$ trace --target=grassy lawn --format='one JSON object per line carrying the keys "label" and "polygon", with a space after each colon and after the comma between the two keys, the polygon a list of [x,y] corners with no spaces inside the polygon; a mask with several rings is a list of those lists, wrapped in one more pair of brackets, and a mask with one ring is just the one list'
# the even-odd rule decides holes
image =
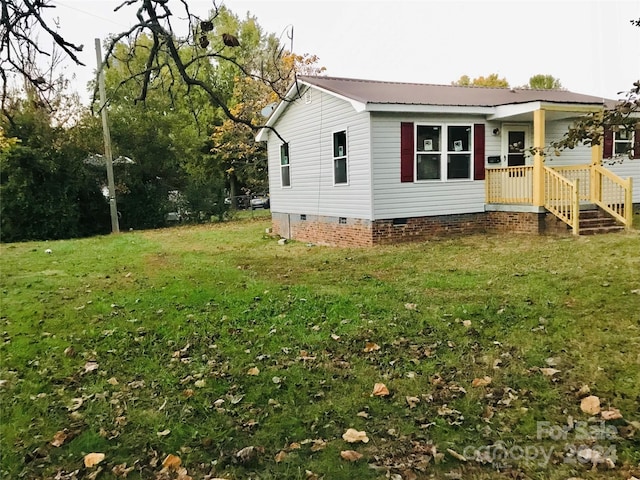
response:
{"label": "grassy lawn", "polygon": [[[0,383],[1,478],[13,479],[361,479],[476,478],[587,479],[640,477],[640,232],[573,238],[508,235],[478,235],[406,245],[360,249],[325,248],[293,242],[283,246],[265,233],[268,212],[254,212],[224,224],[139,232],[83,240],[1,244],[2,332]],[[366,433],[368,442],[347,442],[342,436],[351,428]],[[583,398],[598,397],[602,412],[582,410]],[[82,462],[88,453],[103,453],[104,461],[88,468]],[[387,387],[388,395],[373,395],[377,382]]]}

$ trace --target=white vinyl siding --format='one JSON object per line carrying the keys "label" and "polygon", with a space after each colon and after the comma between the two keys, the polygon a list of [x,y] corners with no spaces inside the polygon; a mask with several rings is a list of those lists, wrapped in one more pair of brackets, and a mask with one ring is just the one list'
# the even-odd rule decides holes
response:
{"label": "white vinyl siding", "polygon": [[[271,208],[274,212],[369,219],[371,210],[370,128],[369,123],[369,113],[357,113],[349,102],[313,89],[311,95],[295,101],[288,105],[286,111],[273,126],[289,145],[290,152],[296,157],[291,159],[290,188],[280,188],[280,176],[272,173],[280,171],[280,146],[282,142],[273,132],[269,133],[268,150],[270,178]],[[334,185],[333,133],[346,130],[348,145],[348,184]],[[304,98],[310,98],[309,104]]]}
{"label": "white vinyl siding", "polygon": [[[411,122],[416,124],[439,125],[447,124],[470,125],[477,123],[486,123],[483,117],[450,116],[445,119],[441,116],[419,116],[411,117],[388,114],[373,114],[372,119],[372,158],[374,210],[373,219],[402,218],[416,216],[428,216],[484,212],[484,181],[435,182],[431,181],[408,183],[400,183],[400,122]],[[490,142],[488,138],[485,144],[485,155],[499,155],[500,142]],[[491,136],[492,124],[488,124],[484,131],[487,137]],[[490,150],[497,146],[497,152]]]}

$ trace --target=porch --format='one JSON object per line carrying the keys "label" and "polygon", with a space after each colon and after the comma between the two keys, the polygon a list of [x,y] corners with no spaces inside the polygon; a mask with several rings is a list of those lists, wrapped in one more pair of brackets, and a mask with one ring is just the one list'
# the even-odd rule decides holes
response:
{"label": "porch", "polygon": [[[580,234],[581,210],[588,204],[595,205],[627,229],[631,229],[632,221],[632,178],[622,179],[595,161],[593,164],[550,167],[542,164],[537,173],[536,165],[510,167],[490,168],[486,169],[486,203],[489,211],[500,206],[510,206],[511,211],[520,207],[523,211],[546,210],[571,227],[573,234]],[[595,146],[593,150],[601,150]]]}

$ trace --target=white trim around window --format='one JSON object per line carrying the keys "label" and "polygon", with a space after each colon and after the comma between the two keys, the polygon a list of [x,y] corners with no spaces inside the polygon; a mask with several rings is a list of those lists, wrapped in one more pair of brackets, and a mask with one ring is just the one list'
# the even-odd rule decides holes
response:
{"label": "white trim around window", "polygon": [[333,181],[333,186],[341,186],[349,184],[348,154],[348,133],[347,129],[332,132],[332,159]]}
{"label": "white trim around window", "polygon": [[280,174],[281,186],[283,188],[291,188],[290,154],[289,143],[284,143],[280,145],[280,168],[281,176]]}
{"label": "white trim around window", "polygon": [[473,124],[460,123],[434,123],[416,123],[414,134],[415,141],[414,148],[414,159],[415,163],[414,182],[437,182],[472,181],[474,177],[473,147],[474,149]]}

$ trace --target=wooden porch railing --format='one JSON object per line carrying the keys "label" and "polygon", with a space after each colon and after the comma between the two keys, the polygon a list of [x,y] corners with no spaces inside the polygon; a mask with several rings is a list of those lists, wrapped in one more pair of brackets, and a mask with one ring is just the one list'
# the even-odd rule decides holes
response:
{"label": "wooden porch railing", "polygon": [[[629,229],[632,225],[632,178],[624,180],[600,165],[578,165],[570,166],[544,167],[545,183],[545,207],[571,226],[576,232],[580,206],[574,211],[576,199],[569,185],[574,185],[577,196],[577,202],[590,202],[596,204]],[[486,191],[486,203],[505,204],[533,204],[533,166],[487,168],[486,173],[485,187]]]}
{"label": "wooden porch railing", "polygon": [[486,203],[532,204],[533,200],[533,166],[519,166],[515,167],[509,167],[491,168],[486,170],[485,182],[486,196]]}
{"label": "wooden porch railing", "polygon": [[571,226],[574,235],[579,235],[580,186],[580,179],[576,178],[573,182],[555,170],[545,166],[544,170],[545,192],[544,207],[561,220]]}
{"label": "wooden porch railing", "polygon": [[630,229],[633,221],[632,191],[632,178],[624,180],[600,165],[594,165],[593,168],[592,180],[593,184],[591,189],[592,193],[592,201]]}

